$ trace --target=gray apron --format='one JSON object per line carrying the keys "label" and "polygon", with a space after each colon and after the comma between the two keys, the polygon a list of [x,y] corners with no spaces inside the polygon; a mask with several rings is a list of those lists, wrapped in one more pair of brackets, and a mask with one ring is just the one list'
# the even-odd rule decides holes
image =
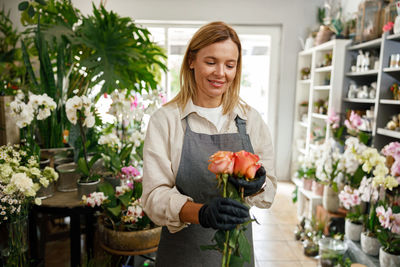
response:
{"label": "gray apron", "polygon": [[[206,134],[196,133],[191,130],[188,121],[188,116],[185,117],[186,127],[180,162],[176,179],[176,185],[180,193],[192,197],[195,203],[204,203],[216,197],[221,196],[217,186],[217,181],[215,175],[208,170],[208,160],[211,155],[218,151],[231,151],[236,152],[241,150],[245,150],[254,153],[249,137],[246,133],[246,122],[238,117],[234,120],[238,129],[238,133],[234,133],[210,135]],[[205,228],[196,224],[192,224],[176,233],[171,234],[165,226],[162,229],[161,239],[158,248],[156,262],[156,266],[161,267],[199,267],[212,267],[221,265],[222,254],[215,250],[211,250],[201,251],[200,245],[209,245],[213,243],[212,239],[216,231],[211,228]],[[246,235],[252,247],[251,251],[253,252],[251,223],[246,231]],[[250,265],[246,262],[245,266],[254,266],[254,256]]]}

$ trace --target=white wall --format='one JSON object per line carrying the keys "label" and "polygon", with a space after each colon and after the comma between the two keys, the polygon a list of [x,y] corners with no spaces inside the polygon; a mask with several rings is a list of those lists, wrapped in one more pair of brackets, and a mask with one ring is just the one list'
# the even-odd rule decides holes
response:
{"label": "white wall", "polygon": [[[291,155],[291,149],[293,121],[297,55],[301,49],[298,37],[305,37],[309,28],[313,28],[316,23],[317,6],[322,6],[323,0],[233,0],[110,0],[106,1],[106,8],[113,10],[122,16],[130,16],[135,19],[142,20],[189,21],[210,21],[221,20],[233,24],[268,25],[279,25],[282,29],[280,63],[279,68],[278,87],[270,90],[277,90],[276,120],[272,128],[276,129],[274,144],[276,152],[276,165],[277,175],[280,180],[288,180]],[[73,4],[85,14],[91,12],[91,1],[72,0]],[[5,7],[13,9],[13,18],[17,23],[18,17],[17,5],[21,1],[9,0],[1,0],[5,2]],[[95,0],[96,6],[101,1]]]}
{"label": "white wall", "polygon": [[364,0],[341,0],[342,9],[344,13],[344,14],[349,13],[354,13],[358,11],[358,8],[359,4]]}

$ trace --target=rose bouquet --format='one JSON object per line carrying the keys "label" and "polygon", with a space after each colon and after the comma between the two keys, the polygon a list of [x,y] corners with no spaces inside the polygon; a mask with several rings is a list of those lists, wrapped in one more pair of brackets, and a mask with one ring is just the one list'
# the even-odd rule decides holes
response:
{"label": "rose bouquet", "polygon": [[[256,155],[242,150],[235,153],[227,151],[218,151],[210,157],[208,169],[215,174],[218,181],[218,186],[221,190],[221,193],[224,198],[228,198],[236,200],[245,205],[244,194],[244,187],[241,185],[243,181],[250,182],[255,181],[256,173],[261,166],[258,162],[260,158]],[[245,235],[246,226],[255,219],[251,219],[242,224],[238,224],[234,229],[225,231],[219,229],[215,234],[214,239],[217,244],[208,246],[202,246],[201,249],[215,249],[219,251],[223,254],[222,262],[222,266],[242,266],[245,262],[250,262],[251,258],[251,247]]]}

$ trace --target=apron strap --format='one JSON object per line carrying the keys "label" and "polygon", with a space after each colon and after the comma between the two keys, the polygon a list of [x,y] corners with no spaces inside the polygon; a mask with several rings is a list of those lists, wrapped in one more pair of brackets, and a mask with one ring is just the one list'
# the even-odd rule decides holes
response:
{"label": "apron strap", "polygon": [[246,121],[242,119],[238,116],[236,116],[235,120],[237,128],[238,128],[238,132],[242,135],[246,135]]}
{"label": "apron strap", "polygon": [[183,119],[185,119],[186,127],[186,131],[191,131],[190,124],[189,126],[188,118],[190,114],[189,114]]}

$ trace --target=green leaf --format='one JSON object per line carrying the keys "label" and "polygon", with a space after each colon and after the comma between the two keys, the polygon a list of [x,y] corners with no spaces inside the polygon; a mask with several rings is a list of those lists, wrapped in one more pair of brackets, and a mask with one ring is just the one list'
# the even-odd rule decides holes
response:
{"label": "green leaf", "polygon": [[91,159],[88,164],[89,164],[89,168],[93,168],[91,167],[101,158],[103,157],[99,154],[95,154],[97,155],[94,155]]}
{"label": "green leaf", "polygon": [[120,159],[122,163],[126,158],[128,158],[129,157],[131,153],[133,148],[133,144],[128,144],[128,145],[124,147],[120,153]]}
{"label": "green leaf", "polygon": [[141,182],[134,182],[134,188],[135,188],[134,192],[134,196],[132,196],[136,199],[139,199],[142,195],[143,186]]}
{"label": "green leaf", "polygon": [[127,207],[129,204],[131,200],[131,197],[132,191],[128,192],[126,192],[126,193],[118,197],[118,199],[120,199],[123,205]]}
{"label": "green leaf", "polygon": [[103,183],[98,186],[100,192],[103,192],[105,196],[114,196],[115,192],[114,188],[113,187],[110,183],[106,182]]}
{"label": "green leaf", "polygon": [[42,5],[46,5],[46,2],[43,0],[36,0],[34,1]]}
{"label": "green leaf", "polygon": [[235,186],[233,186],[229,181],[227,184],[227,194],[228,196],[227,197],[238,201],[242,201],[241,200],[240,196]]}
{"label": "green leaf", "polygon": [[121,212],[121,206],[119,205],[115,207],[108,207],[107,209],[113,216],[118,217],[119,217],[119,216]]}
{"label": "green leaf", "polygon": [[216,245],[201,245],[200,248],[202,251],[209,250],[218,250],[218,246]]}
{"label": "green leaf", "polygon": [[250,262],[251,258],[251,246],[246,237],[243,231],[241,231],[238,238],[239,247],[239,251],[241,255],[246,262]]}
{"label": "green leaf", "polygon": [[392,212],[395,213],[400,213],[400,206],[392,206]]}
{"label": "green leaf", "polygon": [[35,14],[35,10],[34,10],[33,6],[29,5],[28,11],[28,15],[32,18],[33,18]]}
{"label": "green leaf", "polygon": [[78,165],[79,169],[85,176],[89,176],[90,174],[89,170],[86,164],[86,162],[84,158],[85,157],[82,157],[78,159]]}
{"label": "green leaf", "polygon": [[229,267],[242,267],[244,263],[244,259],[239,257],[235,255],[231,255],[230,261],[229,263]]}
{"label": "green leaf", "polygon": [[18,6],[18,10],[23,11],[27,9],[29,5],[28,1],[25,1],[21,2]]}
{"label": "green leaf", "polygon": [[240,231],[236,228],[232,229],[234,230],[230,230],[230,232],[228,246],[234,249],[236,248],[236,245]]}
{"label": "green leaf", "polygon": [[352,176],[350,180],[351,182],[351,186],[354,188],[358,188],[360,184],[362,179],[366,174],[362,169],[362,165],[360,165],[357,169],[353,176]]}
{"label": "green leaf", "polygon": [[218,230],[215,234],[213,240],[215,240],[218,246],[222,251],[224,247],[225,237],[225,231],[221,230]]}

